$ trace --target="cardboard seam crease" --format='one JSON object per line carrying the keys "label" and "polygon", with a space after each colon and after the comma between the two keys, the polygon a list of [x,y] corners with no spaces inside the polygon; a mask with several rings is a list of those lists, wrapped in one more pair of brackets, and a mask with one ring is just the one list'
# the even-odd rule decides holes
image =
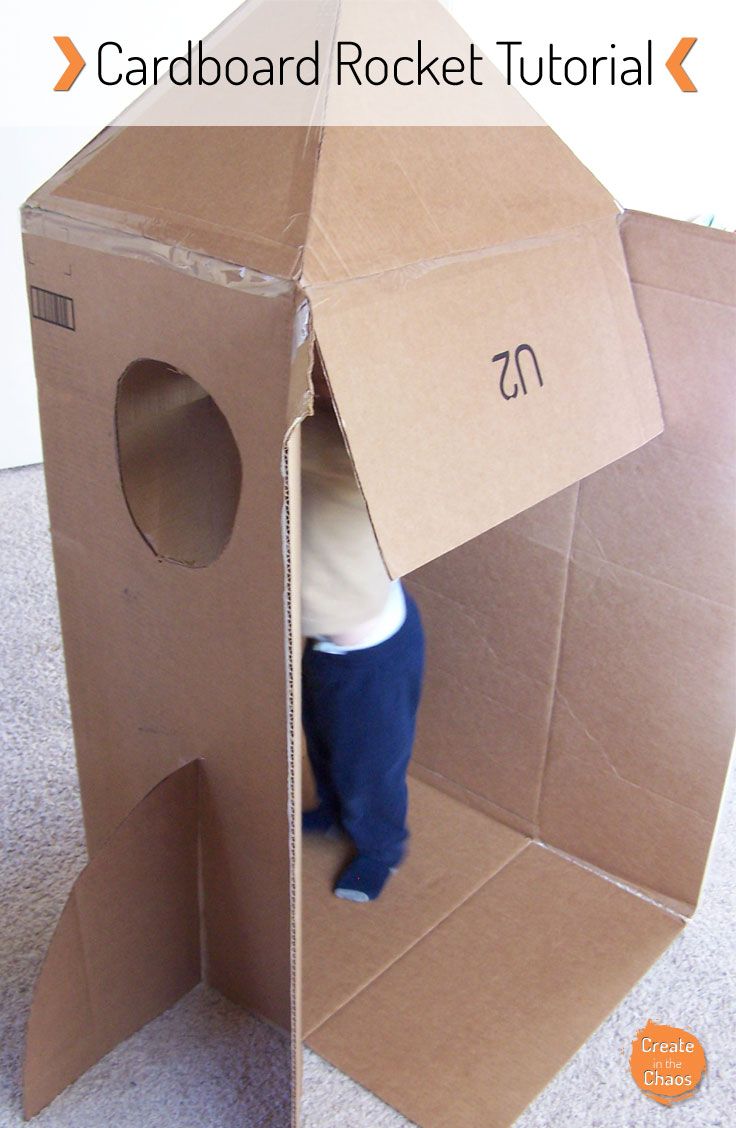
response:
{"label": "cardboard seam crease", "polygon": [[[604,764],[599,770],[604,774],[610,773],[627,786],[642,791],[647,795],[660,799],[685,811],[694,818],[701,820],[705,825],[709,821],[706,815],[692,807],[652,788],[636,782],[628,778],[618,770],[602,742],[597,738],[574,712],[569,703],[559,689],[555,689],[555,700],[560,701],[568,713],[600,753]],[[596,765],[591,765],[588,761],[567,749],[565,755],[577,760],[592,770],[596,770]]]}
{"label": "cardboard seam crease", "polygon": [[[623,357],[631,356],[621,320],[616,316],[616,304],[611,282],[611,270],[625,278],[627,287],[630,286],[619,234],[616,242],[618,254],[614,255],[597,237],[595,243],[596,255],[600,270],[600,277],[604,284],[610,310],[610,321],[616,328],[620,351]],[[634,450],[647,442],[651,436],[649,429],[646,424],[643,408],[634,383],[622,381],[619,385],[634,405],[638,416],[640,431],[638,441],[630,448]],[[579,517],[578,508],[580,500],[580,491],[578,491],[570,551],[574,540],[574,530]],[[617,215],[614,222],[617,233],[619,226]],[[639,324],[639,333],[644,340],[643,330]]]}
{"label": "cardboard seam crease", "polygon": [[540,847],[577,866],[599,877],[620,889],[667,913],[685,924],[691,923],[691,915],[673,907],[633,884],[629,883],[575,855],[569,853],[544,841],[540,838],[533,838],[534,843]]}
{"label": "cardboard seam crease", "polygon": [[[438,770],[434,770],[419,762],[411,762],[409,769],[410,775],[433,786],[493,819],[512,829],[530,840],[534,840],[537,829],[530,818],[495,800],[491,800],[486,795],[463,784],[458,783]],[[503,818],[498,818],[496,813],[502,813]]]}
{"label": "cardboard seam crease", "polygon": [[[679,288],[669,288],[653,283],[648,283],[633,279],[631,280],[636,286],[666,294],[670,294],[683,297],[696,303],[718,307],[729,310],[733,307],[729,302],[719,301],[711,297],[704,297],[695,295],[690,293],[686,290]],[[704,455],[701,457],[708,457]]]}
{"label": "cardboard seam crease", "polygon": [[182,243],[171,245],[139,232],[127,231],[110,224],[94,223],[77,216],[51,211],[43,207],[24,205],[21,211],[23,233],[39,235],[81,247],[88,247],[96,251],[162,265],[200,280],[265,297],[279,297],[290,293],[293,288],[293,280],[265,273],[191,249]]}
{"label": "cardboard seam crease", "polygon": [[535,840],[529,839],[519,845],[517,849],[502,861],[498,868],[482,877],[474,886],[465,891],[464,895],[442,915],[432,922],[430,926],[413,937],[412,942],[399,950],[371,976],[363,981],[354,992],[342,1000],[326,1018],[305,1027],[303,1032],[305,1040],[312,1036],[341,1010],[352,1002],[415,948],[434,931],[439,928],[455,914],[462,909],[463,905],[473,897],[485,886],[494,880],[526,850]]}
{"label": "cardboard seam crease", "polygon": [[[695,600],[698,600],[713,607],[729,611],[733,611],[733,606],[710,596],[645,572],[630,567],[616,560],[607,558],[603,555],[599,556],[588,550],[579,547],[574,551],[575,562],[584,566],[586,560],[605,564],[613,570],[623,572],[636,577],[646,582],[657,584]],[[714,465],[723,466],[728,464],[713,459]],[[669,445],[672,450],[679,450],[669,444],[662,445]],[[689,452],[685,451],[686,457],[691,457]]]}
{"label": "cardboard seam crease", "polygon": [[533,821],[536,836],[539,830],[541,817],[541,807],[549,758],[555,706],[555,698],[560,668],[571,567],[573,546],[580,504],[580,486],[578,482],[574,487],[575,495],[572,520],[571,519],[564,555],[566,559],[564,580],[560,600],[561,607],[549,690],[550,690],[547,710],[546,731],[543,756],[538,778],[537,792],[535,797]]}
{"label": "cardboard seam crease", "polygon": [[[567,241],[572,237],[583,237],[605,227],[609,229],[616,216],[602,216],[580,221],[541,235],[532,235],[504,242],[478,247],[471,247],[433,257],[407,261],[361,274],[353,274],[333,247],[334,252],[346,271],[346,277],[330,278],[315,282],[306,277],[300,279],[307,293],[318,295],[321,290],[345,288],[382,278],[390,279],[394,276],[404,276],[410,281],[420,278],[428,273],[467,264],[548,247]],[[310,254],[316,257],[315,249],[307,243]]]}
{"label": "cardboard seam crease", "polygon": [[[139,229],[127,222],[124,213],[108,204],[92,205],[99,208],[98,223],[68,211],[52,210],[47,203],[35,203],[32,198],[21,209],[23,230],[117,255],[130,253],[130,257],[143,257],[210,281],[242,289],[260,293],[263,287],[274,287],[274,293],[287,293],[295,282],[309,294],[317,296],[323,289],[349,286],[395,275],[414,279],[432,271],[555,245],[577,235],[583,236],[618,225],[618,216],[599,216],[545,233],[480,247],[470,247],[442,255],[408,261],[361,274],[352,274],[313,211],[309,215],[309,223],[319,230],[346,272],[346,277],[313,281],[300,273],[278,274],[261,271],[205,251],[191,249],[184,238],[171,245],[153,231]],[[203,224],[208,229],[224,235],[231,234],[250,239],[261,239],[256,233],[214,224]],[[286,250],[306,251],[319,258],[308,236],[303,244],[281,244],[274,240],[259,240]],[[77,205],[82,212],[90,207],[83,201],[62,200],[59,206]],[[615,267],[626,276],[623,260],[608,256]],[[239,272],[237,281],[221,276],[230,269]],[[171,259],[178,251],[186,261],[181,263]],[[163,249],[160,255],[153,248],[157,245]],[[600,254],[602,249],[596,240],[596,250]],[[39,222],[49,225],[49,229],[38,226]],[[191,219],[184,212],[180,218]],[[191,235],[199,230],[196,224]]]}

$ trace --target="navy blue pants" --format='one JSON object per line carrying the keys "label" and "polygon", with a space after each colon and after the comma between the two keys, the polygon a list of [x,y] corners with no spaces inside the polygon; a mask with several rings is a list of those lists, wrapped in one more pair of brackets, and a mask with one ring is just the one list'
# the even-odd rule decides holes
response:
{"label": "navy blue pants", "polygon": [[378,645],[338,655],[314,649],[314,640],[307,640],[303,655],[302,678],[303,726],[321,808],[343,826],[360,852],[393,867],[402,860],[409,833],[407,826],[408,797],[406,775],[413,745],[424,667],[424,636],[419,610],[413,598],[405,591],[407,614],[401,629]]}

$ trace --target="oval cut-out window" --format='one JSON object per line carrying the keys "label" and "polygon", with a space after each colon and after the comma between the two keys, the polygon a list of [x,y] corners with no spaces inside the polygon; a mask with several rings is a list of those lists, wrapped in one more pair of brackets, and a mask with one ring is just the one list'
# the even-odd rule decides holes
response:
{"label": "oval cut-out window", "polygon": [[192,378],[164,362],[142,358],[129,365],[119,380],[115,413],[117,447],[122,488],[131,517],[140,534],[158,556],[192,567],[205,567],[217,559],[230,539],[240,496],[242,473],[238,447],[225,417],[209,393]]}

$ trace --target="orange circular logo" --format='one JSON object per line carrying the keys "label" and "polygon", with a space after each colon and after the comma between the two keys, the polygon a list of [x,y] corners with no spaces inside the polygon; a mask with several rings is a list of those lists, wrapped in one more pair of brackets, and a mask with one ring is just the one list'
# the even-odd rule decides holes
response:
{"label": "orange circular logo", "polygon": [[656,1024],[650,1019],[644,1028],[638,1031],[632,1042],[632,1051],[630,1059],[631,1074],[642,1091],[658,1103],[669,1105],[692,1096],[706,1069],[705,1053],[697,1037],[689,1032],[673,1026]]}

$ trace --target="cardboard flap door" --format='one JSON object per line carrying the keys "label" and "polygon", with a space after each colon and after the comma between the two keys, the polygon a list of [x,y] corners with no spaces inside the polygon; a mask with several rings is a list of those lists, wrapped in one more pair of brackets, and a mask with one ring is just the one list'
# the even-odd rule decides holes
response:
{"label": "cardboard flap door", "polygon": [[505,520],[647,442],[661,430],[661,416],[648,354],[634,303],[615,219],[610,217],[543,238],[394,270],[360,279],[308,288],[316,335],[347,442],[389,573],[400,576]]}
{"label": "cardboard flap door", "polygon": [[717,817],[736,724],[733,689],[735,669],[734,436],[733,364],[736,341],[736,238],[730,234],[633,212],[624,219],[623,236],[638,308],[649,343],[665,417],[665,432],[655,442],[581,483],[575,526],[540,820],[543,839],[648,890],[689,914],[696,904]]}
{"label": "cardboard flap door", "polygon": [[171,773],[146,795],[104,844],[75,881],[52,938],[35,989],[28,1023],[24,1072],[24,1111],[26,1118],[34,1115],[110,1050],[189,991],[200,981],[200,931],[198,864],[199,820],[199,764],[195,759]]}

